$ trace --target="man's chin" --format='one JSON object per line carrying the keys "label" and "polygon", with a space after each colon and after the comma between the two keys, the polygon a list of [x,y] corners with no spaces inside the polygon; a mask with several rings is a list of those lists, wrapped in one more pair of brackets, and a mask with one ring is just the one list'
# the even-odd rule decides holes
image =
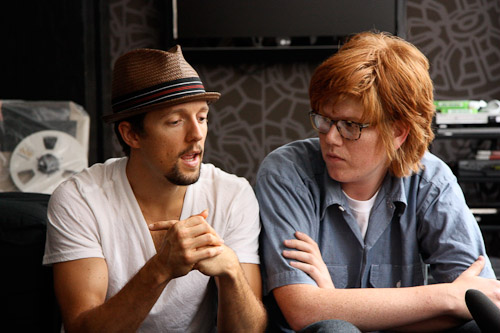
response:
{"label": "man's chin", "polygon": [[336,181],[342,183],[348,182],[352,181],[352,176],[348,176],[350,175],[346,172],[342,172],[342,170],[336,170],[334,171],[328,170],[329,177]]}
{"label": "man's chin", "polygon": [[181,186],[185,186],[193,184],[197,182],[200,176],[200,172],[201,166],[200,166],[195,170],[191,171],[187,171],[181,172],[178,168],[174,169],[171,173],[166,175],[166,179],[170,182],[175,185]]}

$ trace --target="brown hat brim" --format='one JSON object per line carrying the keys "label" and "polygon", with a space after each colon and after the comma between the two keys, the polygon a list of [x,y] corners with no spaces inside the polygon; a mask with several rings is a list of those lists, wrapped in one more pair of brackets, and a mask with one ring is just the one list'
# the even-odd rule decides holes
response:
{"label": "brown hat brim", "polygon": [[156,109],[160,106],[165,107],[186,103],[194,101],[201,101],[205,100],[209,104],[213,103],[219,99],[221,94],[216,92],[203,92],[205,93],[195,94],[191,95],[182,97],[167,101],[149,105],[145,107],[140,107],[121,112],[119,112],[103,116],[102,118],[106,123],[110,123],[119,121],[124,120],[133,116]]}

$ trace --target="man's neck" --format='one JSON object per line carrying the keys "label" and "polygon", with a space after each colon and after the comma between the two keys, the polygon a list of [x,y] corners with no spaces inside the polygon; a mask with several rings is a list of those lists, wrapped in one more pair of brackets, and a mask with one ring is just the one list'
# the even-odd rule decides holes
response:
{"label": "man's neck", "polygon": [[350,198],[361,201],[365,201],[370,199],[377,193],[380,188],[385,177],[385,174],[378,177],[374,177],[366,181],[362,182],[344,183],[341,185],[343,190]]}
{"label": "man's neck", "polygon": [[187,186],[181,186],[170,183],[167,179],[163,178],[154,177],[132,163],[129,158],[126,170],[127,178],[138,203],[145,218],[148,223],[164,220],[176,220],[180,219],[185,195],[187,190]]}

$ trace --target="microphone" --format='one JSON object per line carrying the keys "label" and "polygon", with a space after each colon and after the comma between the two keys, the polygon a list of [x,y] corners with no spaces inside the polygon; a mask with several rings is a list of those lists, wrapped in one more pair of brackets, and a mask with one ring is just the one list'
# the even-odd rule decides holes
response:
{"label": "microphone", "polygon": [[483,333],[488,332],[500,332],[500,310],[485,294],[478,290],[474,289],[470,289],[466,291],[465,300],[467,307],[476,323]]}

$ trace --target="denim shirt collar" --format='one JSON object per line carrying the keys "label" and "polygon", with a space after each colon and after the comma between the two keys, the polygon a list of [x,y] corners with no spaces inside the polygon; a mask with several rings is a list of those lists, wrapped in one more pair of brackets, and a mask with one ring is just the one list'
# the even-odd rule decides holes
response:
{"label": "denim shirt collar", "polygon": [[325,166],[322,173],[319,178],[319,182],[321,191],[321,196],[323,199],[321,203],[321,213],[320,218],[322,221],[325,217],[326,211],[329,207],[333,205],[342,206],[342,207],[347,206],[347,199],[343,193],[340,183],[334,180],[330,177]]}
{"label": "denim shirt collar", "polygon": [[[405,192],[404,178],[395,177],[388,172],[383,181],[375,202],[372,211],[376,211],[376,215],[370,217],[370,221],[364,242],[369,248],[373,245],[396,215],[397,219],[403,214],[407,206],[407,196]],[[347,198],[343,193],[340,183],[332,179],[329,175],[326,166],[316,177],[320,187],[322,200],[321,204],[320,219],[324,220],[327,209],[333,205],[337,205],[341,210],[345,210],[348,206]]]}

